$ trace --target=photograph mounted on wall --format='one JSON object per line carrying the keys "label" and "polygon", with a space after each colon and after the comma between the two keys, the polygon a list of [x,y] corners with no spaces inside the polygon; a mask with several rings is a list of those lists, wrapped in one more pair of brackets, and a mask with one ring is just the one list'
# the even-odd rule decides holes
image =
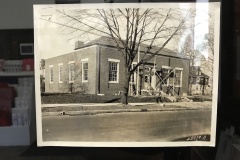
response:
{"label": "photograph mounted on wall", "polygon": [[84,4],[38,5],[34,5],[34,37],[35,59],[36,112],[37,122],[37,146],[76,146],[99,147],[154,147],[177,146],[215,146],[218,87],[219,55],[220,9],[220,2],[212,3],[138,3]]}

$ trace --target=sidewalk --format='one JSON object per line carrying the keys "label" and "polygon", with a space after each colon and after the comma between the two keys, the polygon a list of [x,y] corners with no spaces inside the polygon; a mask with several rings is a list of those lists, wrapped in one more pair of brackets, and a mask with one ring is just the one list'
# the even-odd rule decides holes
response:
{"label": "sidewalk", "polygon": [[128,105],[124,105],[119,103],[99,103],[67,104],[43,104],[42,107],[42,116],[51,116],[68,115],[72,116],[79,115],[90,115],[106,113],[111,113],[132,112],[139,112],[160,111],[170,111],[191,110],[196,110],[211,109],[211,106],[212,102],[208,101],[204,102],[186,102],[164,103],[129,103]]}

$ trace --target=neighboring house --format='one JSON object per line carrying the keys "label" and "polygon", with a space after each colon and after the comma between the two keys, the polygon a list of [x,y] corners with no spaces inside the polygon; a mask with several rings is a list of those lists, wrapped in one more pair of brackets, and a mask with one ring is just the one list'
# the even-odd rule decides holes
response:
{"label": "neighboring house", "polygon": [[[121,93],[124,78],[124,58],[121,53],[117,50],[115,42],[110,37],[101,37],[85,44],[82,42],[77,42],[75,51],[66,54],[51,58],[45,60],[45,92],[70,92],[67,88],[75,86],[74,91],[89,94],[94,94],[115,95]],[[150,93],[150,91],[162,91],[169,94],[177,95],[188,94],[188,87],[189,69],[190,63],[189,59],[182,57],[169,49],[163,49],[161,52],[151,59],[148,63],[141,65],[131,78],[130,94],[136,94],[136,91],[145,91]],[[147,49],[147,45],[140,46],[140,51],[136,56],[132,65],[134,66],[143,55],[143,51]],[[150,50],[153,54],[154,49]],[[150,56],[150,53],[144,57]]]}
{"label": "neighboring house", "polygon": [[208,93],[209,87],[209,79],[210,77],[204,73],[202,71],[200,66],[192,66],[190,67],[189,82],[189,94],[198,94],[203,95],[207,93]]}

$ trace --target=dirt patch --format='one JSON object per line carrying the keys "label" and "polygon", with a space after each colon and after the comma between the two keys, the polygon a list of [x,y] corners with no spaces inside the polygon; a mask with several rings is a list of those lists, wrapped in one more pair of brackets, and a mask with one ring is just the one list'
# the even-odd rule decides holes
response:
{"label": "dirt patch", "polygon": [[212,96],[202,95],[196,95],[192,96],[188,96],[187,98],[193,100],[195,102],[201,102],[208,101],[212,101]]}

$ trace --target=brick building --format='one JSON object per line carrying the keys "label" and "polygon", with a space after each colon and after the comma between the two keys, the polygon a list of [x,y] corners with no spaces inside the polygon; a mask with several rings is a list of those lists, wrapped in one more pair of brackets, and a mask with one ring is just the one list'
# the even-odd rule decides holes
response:
{"label": "brick building", "polygon": [[[111,38],[105,37],[101,37],[88,43],[77,42],[75,51],[66,54],[51,58],[45,60],[45,92],[69,92],[73,87],[75,92],[82,92],[88,94],[102,94],[106,95],[111,94],[118,94],[121,92],[123,85],[124,73],[124,59],[121,53],[118,51],[114,42]],[[190,62],[188,58],[184,58],[168,49],[164,49],[147,63],[139,67],[138,72],[135,72],[131,79],[131,83],[130,91],[131,95],[134,91],[145,91],[149,93],[152,91],[161,90],[166,93],[182,95],[184,93],[188,94],[189,72]],[[137,63],[139,58],[140,60],[145,50],[147,49],[147,45],[141,45],[139,54],[135,58],[133,65]],[[154,49],[150,50],[154,52]]]}

